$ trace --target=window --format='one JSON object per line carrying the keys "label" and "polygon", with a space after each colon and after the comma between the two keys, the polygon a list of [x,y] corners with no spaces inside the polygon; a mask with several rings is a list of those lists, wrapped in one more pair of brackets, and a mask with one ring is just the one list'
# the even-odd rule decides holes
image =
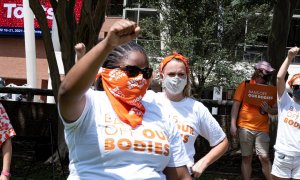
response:
{"label": "window", "polygon": [[106,11],[106,15],[108,16],[111,16],[122,17],[123,9],[123,0],[109,0],[108,3]]}
{"label": "window", "polygon": [[[137,24],[141,25],[141,24],[150,19],[151,19],[151,22],[158,22],[153,24],[158,24],[160,16],[156,9],[151,8],[141,7],[138,0],[129,0],[124,2],[125,6],[125,7],[123,15],[123,18],[127,18],[133,21],[137,22]],[[151,26],[144,24],[143,25],[143,27],[146,28],[146,31],[142,31],[142,34],[139,35],[136,41],[146,49],[151,49],[151,51],[147,51],[149,56],[155,56],[156,52],[161,51],[160,30],[158,26]],[[130,5],[131,7],[128,6]]]}

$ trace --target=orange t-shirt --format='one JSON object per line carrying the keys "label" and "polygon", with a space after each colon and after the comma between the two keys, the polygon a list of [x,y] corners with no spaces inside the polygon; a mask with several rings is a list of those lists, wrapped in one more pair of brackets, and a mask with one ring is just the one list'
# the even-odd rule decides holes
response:
{"label": "orange t-shirt", "polygon": [[262,101],[266,101],[272,107],[276,102],[276,87],[269,85],[264,85],[256,84],[255,80],[250,80],[250,82],[248,83],[243,82],[239,84],[234,95],[233,99],[237,101],[242,102],[238,117],[238,125],[239,127],[257,131],[269,132],[269,124],[268,122],[269,118],[267,113],[263,114],[260,113],[260,105]]}

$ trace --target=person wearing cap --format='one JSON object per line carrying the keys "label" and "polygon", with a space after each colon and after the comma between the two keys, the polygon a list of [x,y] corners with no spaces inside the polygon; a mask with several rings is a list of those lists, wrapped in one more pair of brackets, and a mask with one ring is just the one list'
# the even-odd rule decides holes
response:
{"label": "person wearing cap", "polygon": [[269,157],[269,144],[270,140],[269,133],[269,114],[273,115],[277,114],[276,97],[276,87],[269,84],[272,75],[275,70],[267,61],[260,61],[255,66],[255,70],[251,78],[251,80],[240,83],[235,92],[233,99],[234,100],[231,112],[231,124],[230,131],[233,138],[239,138],[240,147],[242,156],[241,170],[243,179],[246,180],[251,180],[252,167],[253,147],[255,143],[255,149],[262,166],[262,171],[267,180],[271,179],[271,163]]}
{"label": "person wearing cap", "polygon": [[[200,177],[207,167],[221,157],[228,149],[228,141],[226,135],[216,120],[202,103],[190,97],[191,92],[190,73],[188,59],[181,54],[173,52],[173,54],[164,58],[161,62],[159,71],[162,82],[162,86],[163,92],[154,93],[148,92],[146,98],[151,99],[151,96],[161,108],[164,113],[169,117],[171,121],[175,122],[177,127],[183,138],[184,146],[187,152],[189,159],[189,161],[187,165],[194,178]],[[196,162],[194,161],[195,150],[194,143],[199,135],[205,138],[209,143],[212,148],[206,155]]]}
{"label": "person wearing cap", "polygon": [[273,165],[271,174],[273,175],[273,179],[277,180],[286,179],[300,179],[300,119],[299,115],[300,109],[300,73],[294,74],[288,82],[288,86],[290,86],[292,93],[292,98],[289,94],[286,88],[286,83],[285,79],[287,72],[289,66],[299,51],[299,47],[294,47],[289,50],[286,58],[282,64],[278,72],[277,77],[277,82],[278,122],[277,134],[276,141],[274,147],[275,151]]}

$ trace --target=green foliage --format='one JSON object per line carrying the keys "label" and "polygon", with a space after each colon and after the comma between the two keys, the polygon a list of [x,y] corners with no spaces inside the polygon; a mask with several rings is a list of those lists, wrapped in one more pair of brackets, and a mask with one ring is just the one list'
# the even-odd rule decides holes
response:
{"label": "green foliage", "polygon": [[[141,0],[140,3],[145,4],[156,9],[160,14],[160,20],[148,19],[143,19],[140,23],[144,30],[141,34],[146,42],[142,43],[151,57],[163,57],[170,54],[174,51],[180,52],[189,58],[193,88],[197,91],[196,93],[200,95],[203,90],[212,86],[221,85],[227,88],[234,88],[240,80],[246,79],[249,74],[235,70],[235,63],[241,61],[243,56],[243,47],[246,41],[246,45],[259,45],[264,46],[268,44],[266,38],[270,27],[271,19],[269,15],[271,10],[271,6],[268,2],[260,1],[224,1],[216,0],[212,1],[202,0],[192,0],[188,2],[181,0],[162,0],[158,1],[146,0]],[[247,19],[247,34],[245,34],[245,29]],[[157,63],[161,59],[156,59],[153,64]],[[157,42],[162,42],[162,46]]]}

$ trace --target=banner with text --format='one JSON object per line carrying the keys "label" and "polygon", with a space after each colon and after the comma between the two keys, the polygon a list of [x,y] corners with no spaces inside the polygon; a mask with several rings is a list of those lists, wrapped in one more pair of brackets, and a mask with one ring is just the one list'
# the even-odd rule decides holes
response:
{"label": "banner with text", "polygon": [[[10,35],[23,36],[24,34],[24,23],[23,16],[24,18],[23,5],[23,0],[1,0],[0,3],[0,35]],[[51,29],[52,25],[52,21],[54,16],[53,8],[52,8],[49,0],[40,0],[40,2],[44,10],[48,23],[48,27]],[[75,15],[77,20],[79,19],[80,15],[81,6],[82,0],[77,0],[76,3],[74,10]],[[35,29],[35,33],[37,36],[41,36],[41,31],[38,24],[37,20],[35,18],[34,23]]]}
{"label": "banner with text", "polygon": [[276,103],[277,95],[277,90],[275,86],[271,86],[254,84],[247,84],[246,87],[246,93],[244,97],[245,102],[256,106],[260,106],[264,101],[268,103],[271,106],[275,104]]}

